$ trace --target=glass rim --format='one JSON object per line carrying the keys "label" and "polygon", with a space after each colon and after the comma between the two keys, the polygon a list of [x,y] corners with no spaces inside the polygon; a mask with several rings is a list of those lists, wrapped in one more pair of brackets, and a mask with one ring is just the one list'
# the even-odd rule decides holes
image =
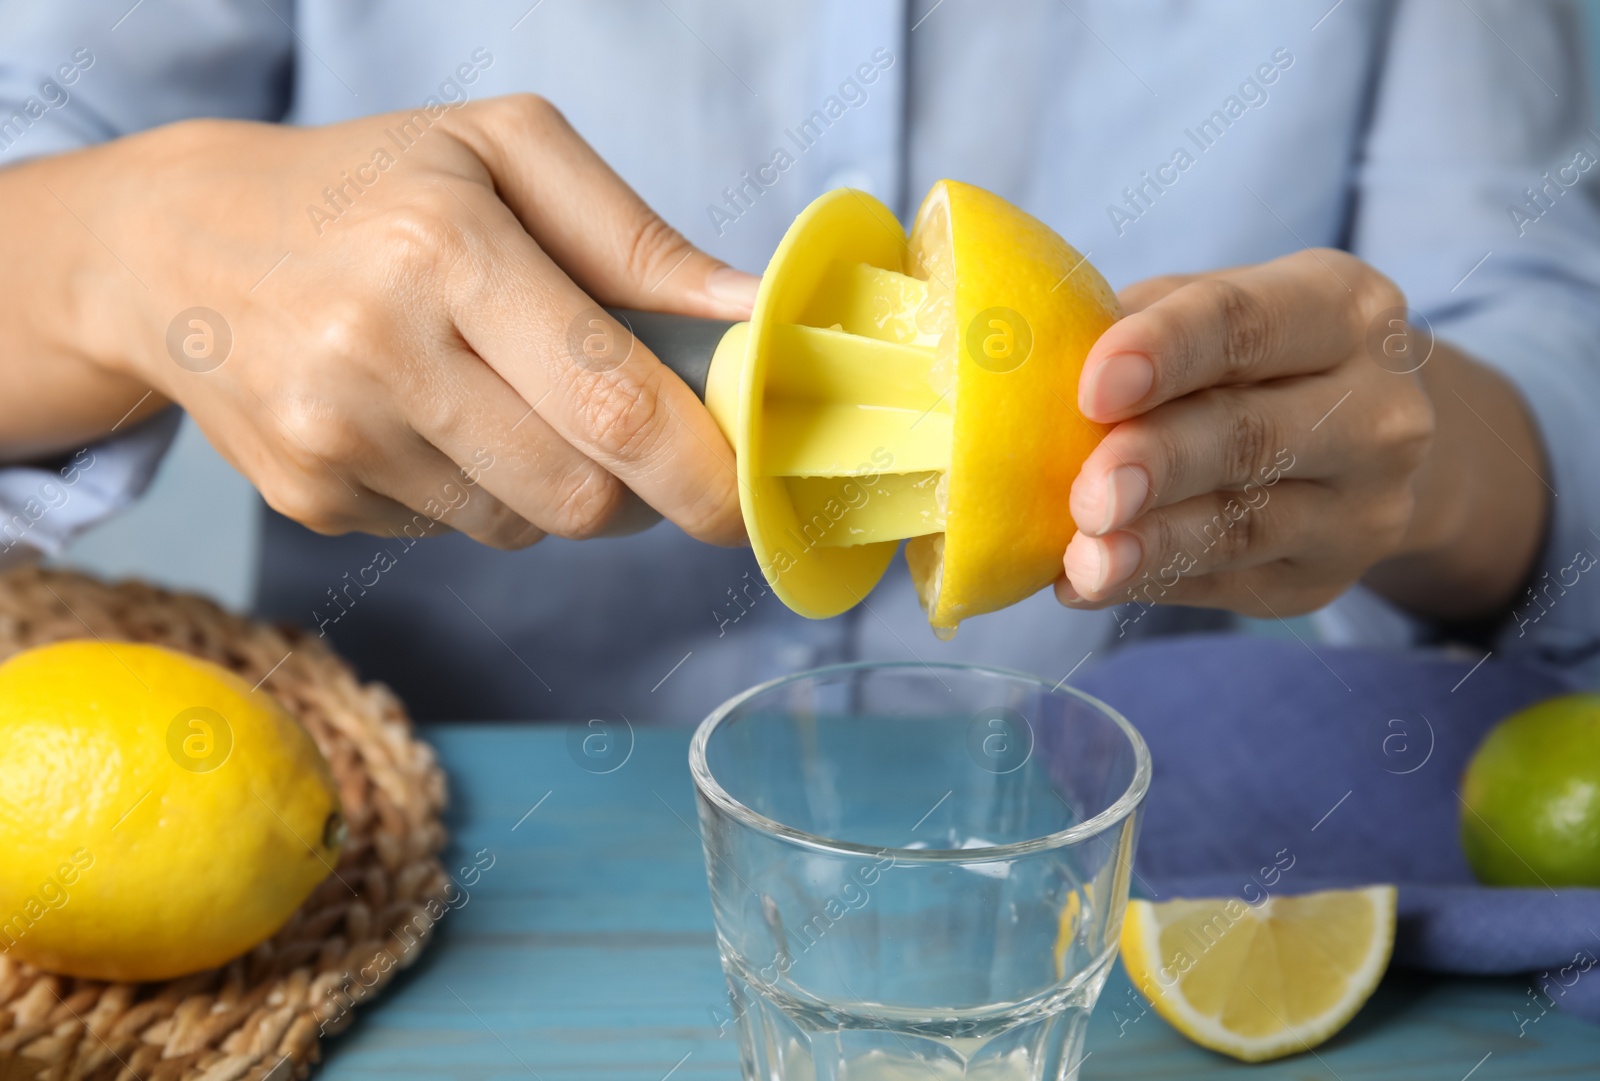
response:
{"label": "glass rim", "polygon": [[[863,661],[823,666],[781,676],[752,687],[723,702],[698,725],[691,741],[689,760],[692,777],[698,793],[740,823],[802,847],[829,854],[874,857],[892,856],[895,863],[982,863],[1006,860],[1076,844],[1101,834],[1130,816],[1144,799],[1151,781],[1151,760],[1146,743],[1135,727],[1112,706],[1063,682],[1052,684],[1026,672],[969,663],[904,661],[884,662]],[[1078,700],[1114,723],[1133,749],[1136,767],[1126,789],[1102,811],[1062,830],[1010,844],[967,849],[920,849],[867,845],[824,837],[777,821],[758,812],[733,797],[716,779],[705,760],[710,736],[736,709],[757,697],[784,686],[827,676],[870,670],[897,670],[960,671],[1043,687],[1047,694],[1063,694]]]}

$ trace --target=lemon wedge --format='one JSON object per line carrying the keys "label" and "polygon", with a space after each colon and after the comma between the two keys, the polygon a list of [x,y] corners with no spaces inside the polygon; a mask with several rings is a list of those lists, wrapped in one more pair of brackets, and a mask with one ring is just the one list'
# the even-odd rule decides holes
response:
{"label": "lemon wedge", "polygon": [[1254,906],[1236,898],[1186,899],[1158,903],[1130,900],[1121,937],[1121,957],[1133,983],[1164,1019],[1197,1044],[1247,1062],[1265,1061],[1312,1049],[1339,1031],[1371,996],[1388,965],[1394,941],[1396,892],[1392,885],[1269,898]]}

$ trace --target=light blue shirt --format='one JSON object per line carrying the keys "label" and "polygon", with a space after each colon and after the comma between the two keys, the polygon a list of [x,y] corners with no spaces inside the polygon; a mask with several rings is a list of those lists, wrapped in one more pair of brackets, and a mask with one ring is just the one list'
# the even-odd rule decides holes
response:
{"label": "light blue shirt", "polygon": [[[0,162],[14,162],[200,114],[322,124],[396,108],[532,90],[546,95],[652,205],[708,252],[759,271],[793,216],[822,191],[845,184],[873,192],[907,218],[933,181],[950,176],[992,189],[1055,227],[1118,287],[1150,275],[1264,261],[1309,245],[1345,246],[1394,278],[1434,332],[1509,375],[1537,417],[1550,459],[1553,517],[1537,583],[1493,646],[1500,656],[1541,656],[1593,672],[1600,645],[1600,571],[1587,572],[1600,543],[1600,221],[1594,201],[1600,138],[1591,127],[1580,22],[1570,4],[1479,0],[1252,2],[777,2],[512,0],[482,4],[132,0],[49,5],[0,2]],[[966,625],[951,645],[931,637],[901,566],[851,614],[815,624],[791,615],[763,586],[749,553],[701,547],[667,524],[635,537],[495,553],[454,535],[406,546],[392,538],[323,538],[269,516],[258,609],[326,631],[367,675],[392,682],[422,716],[695,718],[740,687],[804,665],[854,658],[966,659],[1063,676],[1091,652],[1109,650],[1134,611],[1071,613],[1046,594]],[[1325,613],[1324,632],[1337,641],[1393,642],[1423,630],[1359,589]],[[97,447],[100,461],[130,456],[122,490],[102,493],[107,511],[127,496],[160,439]],[[91,519],[85,487],[75,515],[42,515],[26,540],[48,550]],[[0,472],[0,497],[9,518],[39,475]]]}

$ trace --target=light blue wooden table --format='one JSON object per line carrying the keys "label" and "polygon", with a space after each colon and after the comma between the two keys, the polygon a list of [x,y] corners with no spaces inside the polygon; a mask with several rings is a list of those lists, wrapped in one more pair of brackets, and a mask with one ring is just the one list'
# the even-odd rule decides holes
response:
{"label": "light blue wooden table", "polygon": [[[560,726],[455,724],[425,727],[453,781],[451,870],[484,863],[459,910],[446,916],[431,950],[345,1033],[331,1041],[323,1077],[330,1081],[383,1078],[538,1079],[598,1078],[637,1081],[736,1081],[737,1059],[731,1024],[720,1037],[715,1016],[726,1016],[726,995],[716,955],[687,760],[688,730],[638,729],[627,761],[608,775],[586,772],[568,750],[568,732]],[[1141,1005],[1118,967],[1092,1021],[1083,1078],[1232,1078],[1358,1081],[1527,1081],[1545,1078],[1600,1078],[1600,1030],[1552,1011],[1520,1033],[1513,1011],[1529,1016],[1526,981],[1444,981],[1393,975],[1348,1029],[1314,1054],[1249,1068],[1194,1047]]]}

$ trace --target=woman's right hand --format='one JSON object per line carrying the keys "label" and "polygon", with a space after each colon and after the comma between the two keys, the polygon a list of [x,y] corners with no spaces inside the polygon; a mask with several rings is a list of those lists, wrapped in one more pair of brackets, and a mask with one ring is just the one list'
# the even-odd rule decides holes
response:
{"label": "woman's right hand", "polygon": [[730,545],[743,539],[731,450],[695,394],[596,306],[611,305],[726,318],[747,317],[757,280],[699,252],[655,215],[544,100],[522,95],[307,128],[212,120],[189,121],[0,173],[0,192],[22,194],[41,217],[28,228],[49,265],[33,271],[37,286],[57,296],[56,326],[35,331],[60,365],[28,409],[16,400],[0,416],[7,447],[37,449],[116,424],[134,390],[149,389],[134,418],[176,401],[276,510],[322,533],[399,531],[424,514],[496,547],[521,547],[550,534],[578,538],[642,528],[660,514],[702,540]]}

